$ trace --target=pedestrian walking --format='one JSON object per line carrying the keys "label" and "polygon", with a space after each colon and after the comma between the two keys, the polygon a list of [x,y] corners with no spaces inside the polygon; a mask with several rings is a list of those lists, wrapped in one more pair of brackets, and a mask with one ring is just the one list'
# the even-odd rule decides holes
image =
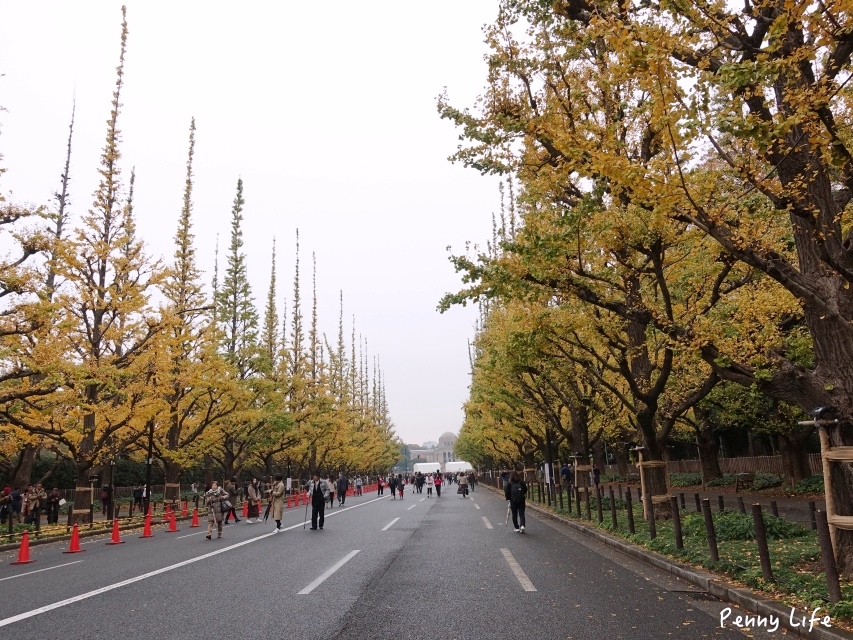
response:
{"label": "pedestrian walking", "polygon": [[191,492],[194,505],[197,509],[198,505],[199,497],[198,485],[195,481],[191,485]]}
{"label": "pedestrian walking", "polygon": [[247,493],[248,507],[247,524],[260,523],[260,512],[261,496],[259,488],[259,483],[257,478],[253,478],[248,486]]}
{"label": "pedestrian walking", "polygon": [[388,484],[390,492],[392,499],[396,499],[396,488],[397,478],[393,473],[388,476]]}
{"label": "pedestrian walking", "polygon": [[41,512],[42,507],[48,496],[39,482],[33,488],[32,486],[27,496],[28,512],[27,522],[34,524],[40,524]]}
{"label": "pedestrian walking", "polygon": [[337,485],[336,490],[337,490],[338,500],[339,506],[343,506],[345,502],[346,494],[349,487],[349,482],[343,472],[341,472],[337,481]]}
{"label": "pedestrian walking", "polygon": [[382,476],[378,476],[377,481],[377,495],[380,496],[384,495],[384,482]]}
{"label": "pedestrian walking", "polygon": [[311,530],[324,529],[324,514],[326,501],[330,493],[330,487],[328,482],[320,478],[320,473],[315,471],[313,475],[313,480],[308,483],[308,493],[311,498],[312,511],[311,518]]}
{"label": "pedestrian walking", "polygon": [[458,477],[458,488],[457,493],[461,494],[463,498],[467,497],[468,491],[468,482],[467,473],[461,472]]}
{"label": "pedestrian walking", "polygon": [[281,532],[281,521],[283,517],[283,513],[285,498],[285,486],[282,474],[275,475],[275,482],[270,493],[270,500],[272,517],[276,524],[275,533]]}
{"label": "pedestrian walking", "polygon": [[356,476],[355,481],[355,487],[356,495],[358,496],[362,496],[363,481],[361,476]]}
{"label": "pedestrian walking", "polygon": [[437,498],[440,498],[441,494],[441,489],[443,482],[442,473],[441,475],[440,471],[435,474],[434,483],[436,491]]}
{"label": "pedestrian walking", "polygon": [[525,499],[527,491],[527,485],[521,478],[518,472],[514,470],[510,475],[509,480],[505,488],[505,495],[510,507],[515,532],[524,533],[525,529]]}
{"label": "pedestrian walking", "polygon": [[593,464],[593,482],[595,487],[598,488],[600,483],[601,471],[596,464]]}
{"label": "pedestrian walking", "polygon": [[404,489],[404,480],[402,475],[400,474],[397,479],[397,489],[401,500],[403,499]]}
{"label": "pedestrian walking", "polygon": [[11,487],[6,486],[0,494],[0,524],[5,524],[7,518],[11,518]]}
{"label": "pedestrian walking", "polygon": [[112,488],[108,485],[104,485],[101,490],[100,496],[102,507],[102,514],[108,518],[109,518],[112,513],[111,509],[112,497]]}
{"label": "pedestrian walking", "polygon": [[47,515],[47,522],[49,525],[58,523],[61,495],[58,488],[54,487],[47,497],[46,503]]}
{"label": "pedestrian walking", "polygon": [[332,481],[330,473],[329,476],[326,480],[329,488],[329,494],[328,498],[329,502],[329,508],[333,508],[335,493],[335,485]]}
{"label": "pedestrian walking", "polygon": [[131,508],[131,513],[134,509],[138,509],[141,512],[143,509],[143,486],[138,486],[133,489],[133,504]]}
{"label": "pedestrian walking", "polygon": [[206,539],[211,540],[213,529],[215,523],[217,531],[217,538],[221,538],[223,525],[225,505],[228,504],[228,495],[223,489],[219,487],[218,482],[213,481],[210,489],[205,494],[205,504],[208,510],[208,526]]}
{"label": "pedestrian walking", "polygon": [[427,474],[425,482],[427,489],[427,497],[430,498],[432,497],[433,489],[435,483],[432,474]]}
{"label": "pedestrian walking", "polygon": [[229,518],[233,515],[235,523],[241,522],[236,513],[236,506],[239,496],[239,489],[236,478],[232,476],[230,483],[226,485],[225,490],[230,497],[229,503],[231,506],[225,514],[223,524],[227,525]]}

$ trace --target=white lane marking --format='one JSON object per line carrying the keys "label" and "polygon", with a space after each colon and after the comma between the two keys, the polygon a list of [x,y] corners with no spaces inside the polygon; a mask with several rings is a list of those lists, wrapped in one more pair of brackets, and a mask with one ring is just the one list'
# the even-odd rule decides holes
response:
{"label": "white lane marking", "polygon": [[297,593],[300,595],[308,595],[317,587],[332,575],[357,554],[361,551],[359,550],[353,550],[343,558],[303,589]]}
{"label": "white lane marking", "polygon": [[420,501],[424,501],[426,498],[425,496],[423,499],[422,497]]}
{"label": "white lane marking", "polygon": [[200,531],[194,533],[188,534],[181,536],[179,536],[175,539],[180,539],[197,535],[204,533],[206,533],[206,531]]}
{"label": "white lane marking", "polygon": [[481,508],[478,504],[474,503],[475,508],[478,510],[482,509]]}
{"label": "white lane marking", "polygon": [[400,518],[396,518],[389,523],[389,524],[382,528],[382,531],[386,531],[387,530],[397,522]]}
{"label": "white lane marking", "polygon": [[415,504],[407,508],[407,510],[411,510],[413,508],[417,506],[417,504]]}
{"label": "white lane marking", "polygon": [[[19,614],[0,620],[0,627],[6,626],[86,599],[162,574],[229,551],[260,540],[276,535],[275,530],[271,532],[187,560],[103,587]],[[385,498],[384,496],[348,508],[344,508],[337,512],[329,514],[328,517],[347,510],[357,508]],[[289,527],[282,529],[282,532],[299,528],[306,523],[300,522]]]}
{"label": "white lane marking", "polygon": [[3,578],[0,578],[0,581],[3,581],[17,578],[37,573],[42,572],[83,562],[82,560],[77,560],[79,561],[75,561],[58,565],[51,567],[35,570],[11,576]]}
{"label": "white lane marking", "polygon": [[529,591],[534,592],[538,590],[535,587],[509,550],[505,548],[501,548],[501,552],[505,558],[508,564],[525,591]]}
{"label": "white lane marking", "polygon": [[487,529],[493,529],[493,527],[492,525],[486,516],[483,516],[482,519]]}

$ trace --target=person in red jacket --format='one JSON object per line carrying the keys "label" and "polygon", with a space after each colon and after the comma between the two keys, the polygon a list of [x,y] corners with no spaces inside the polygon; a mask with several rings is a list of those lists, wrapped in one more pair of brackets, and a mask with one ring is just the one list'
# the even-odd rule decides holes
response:
{"label": "person in red jacket", "polygon": [[441,494],[441,489],[443,481],[442,475],[439,470],[435,475],[434,482],[436,490],[437,497],[440,498]]}

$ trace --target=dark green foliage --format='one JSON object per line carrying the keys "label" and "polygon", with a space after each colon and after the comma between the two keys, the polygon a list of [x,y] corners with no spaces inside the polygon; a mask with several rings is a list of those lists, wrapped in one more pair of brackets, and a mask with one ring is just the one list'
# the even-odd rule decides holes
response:
{"label": "dark green foliage", "polygon": [[670,476],[670,484],[674,487],[684,487],[700,485],[702,484],[702,477],[700,473],[672,473]]}
{"label": "dark green foliage", "polygon": [[822,493],[825,489],[823,475],[815,475],[808,478],[806,478],[798,482],[794,490],[797,493]]}
{"label": "dark green foliage", "polygon": [[756,471],[752,488],[756,490],[771,488],[781,486],[783,482],[783,477],[776,474]]}
{"label": "dark green foliage", "polygon": [[728,486],[736,484],[737,476],[734,474],[726,473],[728,474],[724,474],[720,477],[710,481],[705,485],[708,487],[721,487]]}
{"label": "dark green foliage", "polygon": [[[751,514],[743,514],[736,512],[713,513],[715,531],[718,541],[731,540],[754,540],[754,522]],[[802,537],[811,534],[809,530],[797,524],[766,514],[764,518],[768,538],[776,540]],[[695,513],[684,513],[682,517],[682,526],[684,535],[704,538],[706,534],[703,515]]]}

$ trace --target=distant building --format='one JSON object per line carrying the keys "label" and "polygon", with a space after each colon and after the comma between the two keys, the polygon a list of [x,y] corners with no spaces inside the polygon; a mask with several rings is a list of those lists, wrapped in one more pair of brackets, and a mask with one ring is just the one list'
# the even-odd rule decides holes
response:
{"label": "distant building", "polygon": [[415,463],[432,462],[437,464],[436,469],[443,468],[444,463],[458,460],[454,453],[455,444],[457,440],[457,436],[449,431],[441,435],[438,442],[432,441],[428,441],[421,445],[413,444],[406,444],[409,454],[408,463],[410,467]]}

